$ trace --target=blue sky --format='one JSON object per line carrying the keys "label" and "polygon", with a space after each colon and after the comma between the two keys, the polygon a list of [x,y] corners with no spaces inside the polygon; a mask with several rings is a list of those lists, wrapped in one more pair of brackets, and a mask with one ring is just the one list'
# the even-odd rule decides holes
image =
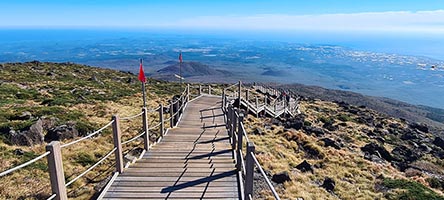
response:
{"label": "blue sky", "polygon": [[444,1],[440,0],[312,0],[297,1],[293,0],[247,0],[241,1],[235,0],[121,0],[3,0],[0,3],[0,27],[90,27],[119,28],[123,27],[136,28],[185,28],[251,30],[312,30],[316,29],[328,30],[363,31],[395,31],[444,32]]}

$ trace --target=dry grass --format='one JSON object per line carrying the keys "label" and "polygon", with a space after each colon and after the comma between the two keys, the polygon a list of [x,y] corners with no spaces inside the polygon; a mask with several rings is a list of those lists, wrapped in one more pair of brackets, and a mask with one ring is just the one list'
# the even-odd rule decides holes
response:
{"label": "dry grass", "polygon": [[[42,108],[41,101],[45,98],[59,98],[52,93],[56,91],[61,93],[68,99],[70,91],[74,87],[80,91],[87,90],[93,95],[101,93],[102,97],[90,96],[98,99],[72,103],[65,105],[58,105],[54,107],[63,109],[64,113],[60,113],[61,118],[66,113],[74,112],[82,114],[78,120],[86,121],[92,125],[95,131],[109,122],[114,114],[125,117],[137,114],[142,111],[142,94],[135,91],[140,87],[126,83],[127,78],[133,76],[110,70],[77,66],[68,66],[56,64],[56,68],[46,63],[43,66],[41,79],[34,79],[24,78],[34,76],[31,70],[32,64],[27,63],[15,68],[11,66],[11,70],[18,69],[23,78],[16,80],[12,78],[12,73],[7,70],[0,72],[4,80],[16,87],[34,88],[38,93],[32,99],[24,100],[16,99],[5,91],[1,94],[8,98],[7,101],[0,101],[0,110],[4,111],[15,110],[32,110],[36,108]],[[36,163],[4,177],[0,177],[0,199],[44,199],[51,195],[50,186],[45,158]],[[103,132],[92,138],[62,149],[65,178],[67,182],[71,180],[84,171],[113,149],[112,128],[107,128]],[[115,169],[114,155],[68,187],[68,197],[75,199],[89,199],[101,188],[94,188],[99,183],[107,179]],[[29,147],[6,144],[0,137],[0,172],[25,162],[45,152],[45,144]],[[153,110],[161,104],[166,105],[168,99],[171,99],[173,95],[178,93],[178,84],[155,81],[150,79],[147,88],[147,105],[149,112],[148,116],[150,126],[159,123],[159,112]],[[121,121],[122,141],[130,139],[142,132],[142,116],[129,121]],[[53,79],[46,77],[44,70],[51,70],[58,75],[72,71],[79,70],[85,73],[72,78],[72,82],[57,78]],[[133,149],[143,147],[143,140],[139,139],[124,146],[124,154]],[[105,71],[98,74],[105,74],[109,76],[97,76],[104,84],[91,83],[83,81],[91,77],[90,73],[97,74],[97,71]],[[159,135],[159,128],[150,132],[152,143]],[[17,155],[13,153],[17,148],[24,151],[26,155]],[[126,87],[128,91],[125,95],[115,91],[124,91]],[[58,67],[66,69],[59,72]],[[60,141],[65,144],[71,140]],[[84,85],[75,85],[78,81]],[[27,80],[35,80],[32,84]],[[168,121],[164,127],[169,127]],[[163,117],[168,118],[167,112]],[[113,82],[109,81],[113,78]]]}
{"label": "dry grass", "polygon": [[[293,199],[301,197],[305,200],[318,199],[385,199],[384,193],[375,190],[375,185],[379,177],[389,177],[398,178],[405,177],[404,174],[392,167],[389,163],[377,164],[364,159],[362,154],[359,148],[366,144],[365,138],[361,132],[362,128],[372,128],[352,121],[347,121],[347,126],[339,129],[326,136],[335,139],[342,139],[342,141],[348,141],[343,148],[339,150],[329,147],[322,147],[323,143],[315,136],[305,134],[303,131],[289,130],[285,130],[281,127],[272,125],[270,130],[265,130],[264,126],[270,123],[268,119],[257,119],[250,115],[246,122],[247,132],[251,133],[257,126],[263,130],[264,135],[249,135],[250,139],[255,143],[257,151],[257,156],[264,168],[272,174],[284,171],[290,172],[292,181],[284,183],[282,188],[278,190],[282,199]],[[314,103],[302,102],[301,107],[302,112],[307,116],[305,121],[309,121],[313,126],[321,126],[322,124],[319,119],[320,116],[325,116],[325,113],[333,113],[340,114],[337,105],[331,102],[315,101]],[[314,174],[308,172],[302,173],[294,167],[305,160],[315,166]],[[332,178],[336,183],[335,190],[331,194],[320,186],[326,177]],[[309,149],[319,152],[320,156],[316,157],[308,156],[306,152]],[[263,191],[262,193],[270,195],[269,192]]]}

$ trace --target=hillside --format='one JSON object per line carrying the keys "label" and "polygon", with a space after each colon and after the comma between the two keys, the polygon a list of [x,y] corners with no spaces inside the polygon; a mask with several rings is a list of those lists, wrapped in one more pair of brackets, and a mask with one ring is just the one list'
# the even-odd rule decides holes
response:
{"label": "hillside", "polygon": [[[295,199],[301,197],[305,200],[316,199],[443,199],[444,177],[444,137],[436,137],[443,133],[412,118],[405,120],[371,107],[373,100],[359,94],[342,93],[315,88],[311,96],[301,90],[300,106],[302,114],[292,118],[273,119],[269,118],[256,118],[250,114],[245,120],[245,126],[249,134],[249,138],[255,143],[258,157],[283,199]],[[52,140],[60,140],[65,143],[96,130],[108,122],[113,114],[129,116],[140,112],[142,101],[139,82],[134,74],[69,63],[44,63],[35,61],[26,63],[0,63],[0,171],[10,168],[33,158],[43,153],[46,144]],[[16,173],[0,178],[0,199],[43,199],[49,196],[49,183],[46,161],[42,160]],[[111,130],[105,130],[97,136],[62,151],[66,179],[70,180],[93,164],[113,148]],[[107,180],[113,170],[113,159],[107,161],[68,188],[69,197],[75,199],[88,199],[94,197]],[[148,79],[147,89],[148,108],[156,108],[160,102],[164,104],[180,91],[179,85],[171,82]],[[124,140],[141,133],[141,125],[136,120],[121,124]],[[256,186],[260,192],[255,194],[258,199],[270,199],[270,194],[262,179],[256,176]],[[141,141],[137,140],[124,148],[128,163],[132,153],[140,150]],[[211,86],[219,91],[223,84],[215,84]],[[318,92],[321,98],[327,96],[331,99],[321,100],[316,98]],[[150,123],[155,123],[156,116],[153,112]],[[356,105],[346,102],[350,98],[356,101]],[[439,111],[428,109],[439,116]],[[150,140],[157,140],[155,134]],[[368,105],[358,104],[369,101]]]}
{"label": "hillside", "polygon": [[[123,117],[133,115],[141,111],[142,103],[141,86],[136,76],[130,73],[104,69],[69,63],[45,63],[36,61],[25,63],[0,63],[0,158],[0,172],[29,160],[45,152],[45,145],[52,140],[60,140],[64,143],[92,132],[110,121],[112,114],[118,114]],[[50,191],[46,160],[44,159],[22,170],[5,177],[0,177],[0,199],[46,199],[49,195]],[[111,130],[107,129],[100,134],[90,140],[86,140],[62,151],[66,179],[70,180],[93,164],[110,150],[113,146]],[[113,159],[107,161],[68,188],[68,194],[70,198],[79,199],[89,199],[98,191],[113,171]],[[164,103],[180,90],[177,84],[148,79],[147,86],[147,96],[149,108],[155,108],[160,103]],[[141,131],[141,123],[131,121],[122,125],[123,139],[131,138]],[[125,154],[141,148],[141,141],[137,140],[125,147]],[[156,139],[154,135],[152,140]]]}
{"label": "hillside", "polygon": [[327,101],[343,102],[354,105],[367,107],[369,108],[396,118],[401,118],[411,122],[419,122],[429,124],[430,128],[435,130],[434,132],[444,137],[444,110],[442,109],[425,106],[418,106],[387,98],[368,96],[353,92],[348,91],[328,89],[316,86],[309,86],[301,84],[289,84],[287,85],[280,85],[276,87],[293,92],[293,93],[303,97],[314,99],[319,99]]}
{"label": "hillside", "polygon": [[[256,145],[257,156],[269,175],[282,199],[290,199],[303,198],[304,200],[319,199],[444,199],[443,193],[444,189],[444,140],[430,131],[427,126],[415,123],[409,123],[398,118],[394,118],[368,108],[354,106],[341,102],[336,103],[327,101],[303,98],[300,102],[302,114],[292,118],[275,119],[267,118],[256,118],[250,114],[245,121],[247,132],[252,133],[248,136]],[[270,199],[271,193],[258,174],[255,182],[261,192],[256,194],[257,199]]]}

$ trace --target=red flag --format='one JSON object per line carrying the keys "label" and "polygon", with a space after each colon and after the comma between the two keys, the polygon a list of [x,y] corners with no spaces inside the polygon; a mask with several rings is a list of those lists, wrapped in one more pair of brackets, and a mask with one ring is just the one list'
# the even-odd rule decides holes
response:
{"label": "red flag", "polygon": [[183,61],[182,57],[182,53],[180,51],[179,58],[179,62],[182,63]]}
{"label": "red flag", "polygon": [[146,81],[145,73],[144,72],[142,63],[142,59],[140,59],[140,66],[138,78],[140,81],[145,83]]}

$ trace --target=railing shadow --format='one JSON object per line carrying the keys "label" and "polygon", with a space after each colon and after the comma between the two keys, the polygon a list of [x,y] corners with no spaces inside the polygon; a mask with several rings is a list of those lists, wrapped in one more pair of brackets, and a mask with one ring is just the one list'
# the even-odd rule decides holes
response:
{"label": "railing shadow", "polygon": [[217,142],[224,140],[228,140],[231,138],[229,137],[222,137],[224,138],[220,138],[206,141],[198,142],[195,144],[205,144]]}
{"label": "railing shadow", "polygon": [[[229,171],[221,173],[215,175],[211,175],[207,177],[198,179],[193,181],[190,181],[175,185],[166,187],[161,190],[161,193],[169,193],[180,190],[186,188],[195,186],[200,184],[207,183],[220,179],[227,177],[233,176],[237,174],[237,172],[236,170],[232,170],[230,171]],[[212,174],[214,172],[214,168],[213,170]],[[205,188],[206,188],[209,186],[207,185]]]}
{"label": "railing shadow", "polygon": [[187,159],[191,160],[195,160],[209,157],[216,156],[222,154],[231,152],[232,150],[227,149],[225,150],[224,150],[213,152],[208,153],[194,156],[188,157]]}

